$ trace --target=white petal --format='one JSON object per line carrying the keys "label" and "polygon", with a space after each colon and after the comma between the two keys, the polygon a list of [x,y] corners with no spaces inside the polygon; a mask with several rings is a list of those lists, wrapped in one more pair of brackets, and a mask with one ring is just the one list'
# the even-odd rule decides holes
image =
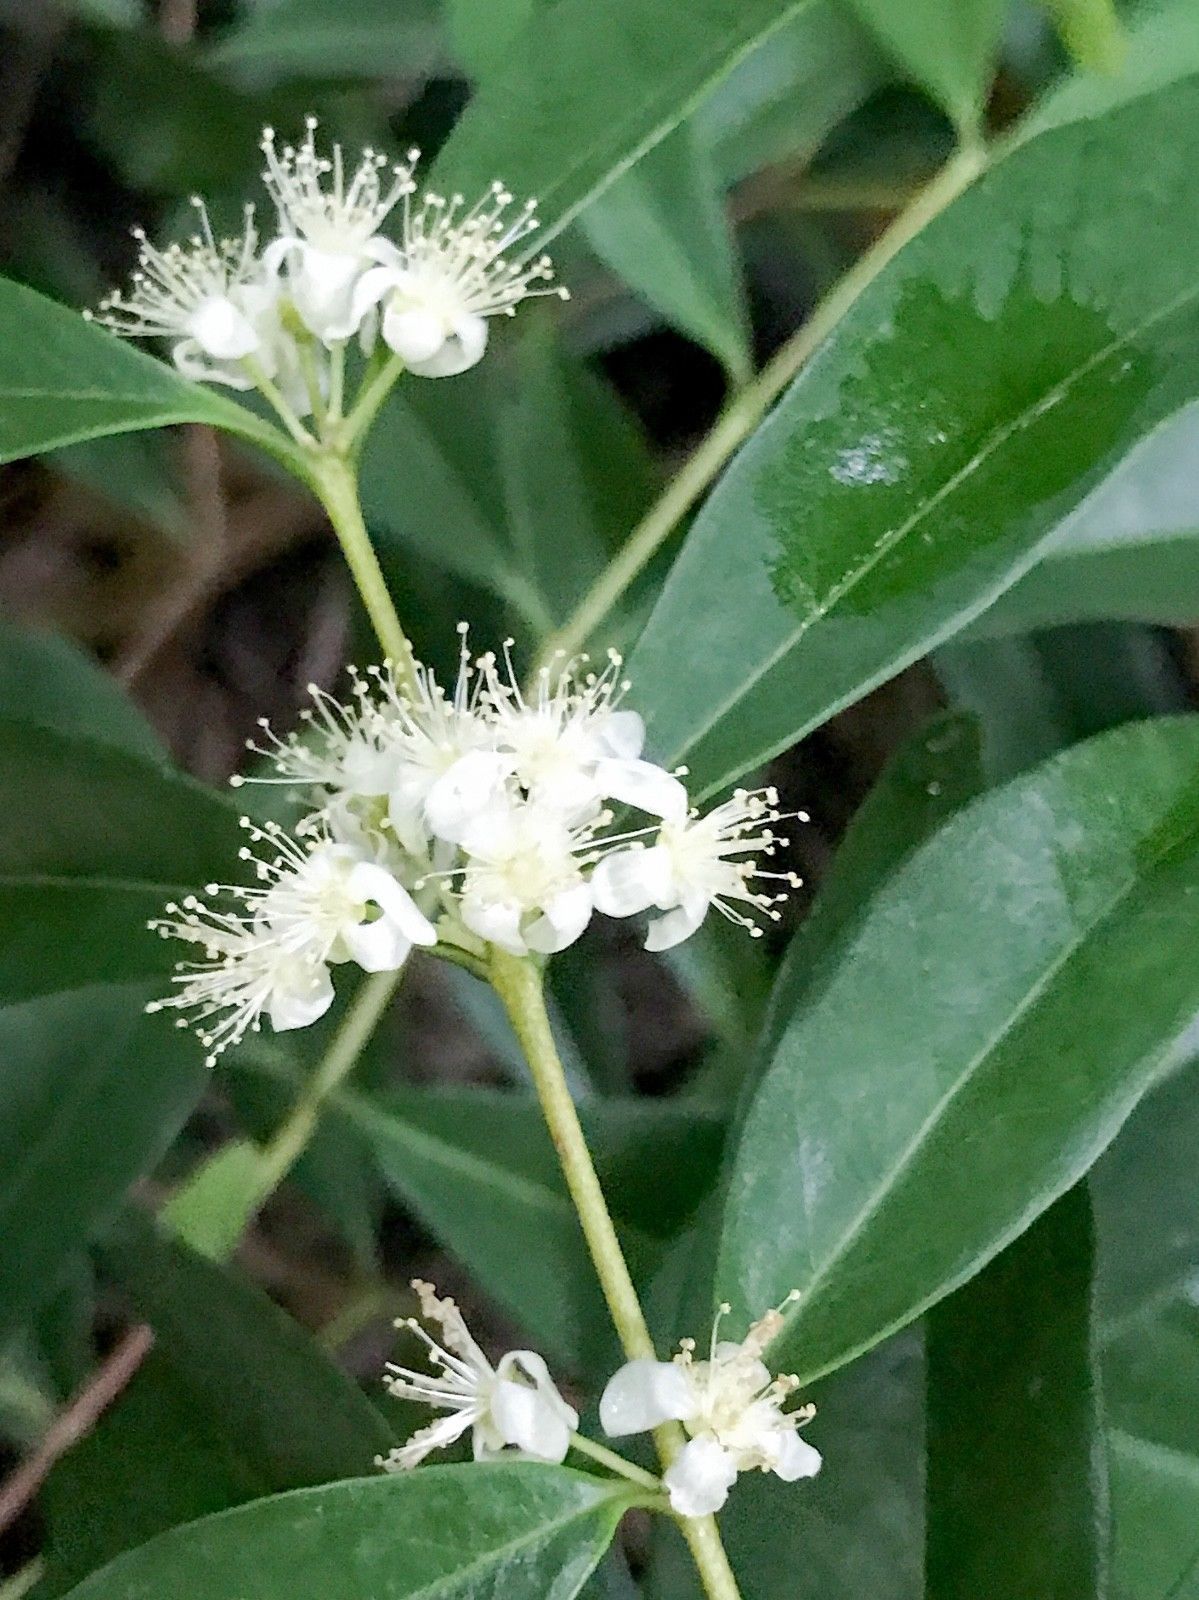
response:
{"label": "white petal", "polygon": [[365,271],[355,286],[351,301],[351,314],[361,323],[368,313],[403,280],[403,273],[390,266],[385,265],[371,268]]}
{"label": "white petal", "polygon": [[638,713],[630,710],[622,710],[610,713],[602,722],[599,732],[599,741],[606,756],[624,760],[640,757],[644,745],[645,733],[644,721]]}
{"label": "white petal", "polygon": [[253,388],[253,381],[242,371],[213,362],[205,356],[195,339],[186,338],[178,341],[172,346],[172,358],[177,369],[185,376],[195,381],[218,383],[240,391],[245,391]]}
{"label": "white petal", "polygon": [[692,936],[703,922],[709,904],[706,900],[701,904],[697,901],[675,907],[650,923],[645,944],[646,950],[661,951],[671,948]]}
{"label": "white petal", "polygon": [[279,986],[273,993],[268,1008],[268,1015],[274,1029],[280,1032],[308,1026],[317,1020],[327,1011],[334,998],[334,989],[327,967],[313,968],[311,982],[300,985]]}
{"label": "white petal", "polygon": [[524,909],[517,903],[510,901],[485,901],[467,894],[461,902],[461,914],[465,926],[480,937],[499,946],[513,954],[522,955],[528,952],[520,927]]}
{"label": "white petal", "polygon": [[544,915],[533,923],[525,932],[525,941],[529,948],[544,954],[556,953],[574,943],[584,932],[591,918],[593,902],[590,885],[582,883],[556,896],[544,907]]}
{"label": "white petal", "polygon": [[420,910],[408,892],[391,873],[382,867],[370,862],[360,862],[351,869],[347,884],[349,895],[377,903],[387,919],[394,924],[410,943],[431,946],[437,943],[437,931]]}
{"label": "white petal", "polygon": [[411,943],[389,918],[385,917],[350,925],[341,930],[340,941],[348,957],[366,972],[396,972],[403,965],[411,951]]}
{"label": "white petal", "polygon": [[471,824],[492,805],[511,766],[510,757],[491,751],[473,751],[463,756],[432,784],[425,799],[425,812],[431,831],[448,842],[462,843]]}
{"label": "white petal", "polygon": [[673,871],[669,853],[661,845],[615,851],[603,857],[593,870],[591,886],[596,909],[608,916],[625,917],[643,911],[665,899],[668,903],[673,896]]}
{"label": "white petal", "polygon": [[780,1434],[771,1469],[783,1480],[789,1482],[814,1476],[820,1471],[822,1460],[821,1453],[804,1440],[792,1429],[787,1429]]}
{"label": "white petal", "polygon": [[596,763],[595,781],[602,795],[662,818],[682,819],[687,813],[689,801],[686,789],[680,781],[658,765],[645,760],[608,758]]}
{"label": "white petal", "polygon": [[351,337],[357,325],[353,318],[353,291],[360,273],[360,258],[356,253],[325,251],[304,243],[298,252],[299,268],[291,267],[291,290],[296,309],[309,331],[327,343]]}
{"label": "white petal", "polygon": [[187,332],[207,355],[221,361],[238,360],[254,352],[259,344],[258,334],[248,319],[228,297],[216,296],[202,302],[188,319]]}
{"label": "white petal", "polygon": [[485,319],[473,316],[465,316],[458,319],[450,335],[445,338],[439,351],[424,361],[409,361],[410,369],[418,375],[433,378],[455,376],[474,366],[484,355],[488,339],[488,328]]}
{"label": "white petal", "polygon": [[[492,1421],[504,1442],[537,1459],[560,1463],[567,1454],[571,1436],[578,1424],[578,1415],[558,1394],[542,1358],[536,1352],[511,1352],[502,1359],[497,1369],[498,1380],[493,1390],[490,1407]],[[516,1370],[533,1379],[533,1386],[508,1376]]]}
{"label": "white petal", "polygon": [[626,1363],[610,1379],[601,1397],[599,1412],[602,1426],[609,1437],[620,1437],[649,1430],[668,1420],[685,1420],[695,1414],[696,1398],[690,1377],[678,1363],[639,1358]]}
{"label": "white petal", "polygon": [[[383,311],[382,334],[385,342],[413,371],[420,372],[423,364],[427,363],[441,352],[449,336],[443,320],[432,311],[399,301]],[[387,269],[376,269],[380,273],[386,273]],[[377,276],[374,271],[367,276]]]}
{"label": "white petal", "polygon": [[690,1517],[709,1515],[716,1512],[724,1505],[729,1491],[738,1474],[733,1456],[713,1439],[697,1438],[689,1441],[663,1476],[672,1507],[679,1515]]}

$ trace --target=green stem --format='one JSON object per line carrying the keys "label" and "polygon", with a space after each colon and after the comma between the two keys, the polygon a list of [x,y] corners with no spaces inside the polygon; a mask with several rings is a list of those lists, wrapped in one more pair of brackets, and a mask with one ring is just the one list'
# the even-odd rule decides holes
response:
{"label": "green stem", "polygon": [[[618,1336],[628,1359],[657,1359],[654,1344],[588,1149],[553,1037],[545,1004],[541,973],[532,960],[492,949],[490,979],[504,1006],[529,1064],[536,1092]],[[714,1518],[678,1518],[709,1600],[741,1600]],[[676,1422],[654,1429],[655,1444],[664,1468],[670,1466],[684,1443],[684,1434]]]}
{"label": "green stem", "polygon": [[342,426],[340,440],[342,448],[355,454],[369,428],[394,385],[405,369],[403,359],[388,352],[386,359],[372,359],[353,405]]}
{"label": "green stem", "polygon": [[346,347],[343,341],[335,344],[330,351],[330,388],[327,415],[330,425],[341,422],[344,400]]}
{"label": "green stem", "polygon": [[661,1480],[595,1441],[577,1433],[572,1435],[571,1444],[573,1449],[604,1466],[609,1470],[659,1494],[663,1492]]}
{"label": "green stem", "polygon": [[394,993],[400,978],[399,971],[370,974],[361,984],[324,1057],[302,1087],[288,1115],[263,1150],[258,1175],[258,1198],[254,1210],[278,1187],[308,1145],[318,1125],[323,1105],[353,1069]]}
{"label": "green stem", "polygon": [[547,665],[559,651],[572,656],[587,643],[651,559],[809,358],[887,263],[978,176],[986,165],[986,151],[973,144],[960,149],[833,288],[799,330],[779,350],[759,375],[731,401],[713,427],[562,627],[545,641],[537,665]]}
{"label": "green stem", "polygon": [[352,465],[339,455],[323,453],[311,457],[310,464],[311,481],[327,512],[384,653],[391,663],[398,682],[410,686],[415,682],[415,658],[401,624],[364,522],[359,498],[356,474]]}
{"label": "green stem", "polygon": [[300,420],[281,392],[255,358],[248,356],[242,359],[241,365],[262,394],[279,416],[295,443],[311,448],[316,446],[316,441]]}

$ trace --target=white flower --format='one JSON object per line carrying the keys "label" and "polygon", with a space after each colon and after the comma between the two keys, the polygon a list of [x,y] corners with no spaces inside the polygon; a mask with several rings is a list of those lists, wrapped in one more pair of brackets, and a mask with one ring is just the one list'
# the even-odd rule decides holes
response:
{"label": "white flower", "polygon": [[[485,352],[488,335],[487,319],[500,314],[512,315],[521,299],[544,294],[567,295],[562,288],[536,287],[552,279],[552,266],[546,255],[531,261],[509,261],[505,253],[536,229],[535,202],[529,201],[512,216],[504,216],[513,198],[500,182],[493,183],[485,196],[467,210],[462,194],[448,200],[427,192],[418,208],[411,205],[412,182],[404,190],[401,244],[394,258],[364,273],[353,303],[358,318],[381,303],[383,340],[417,374],[433,378],[457,375],[477,363]],[[414,165],[419,152],[409,152],[409,162]]]}
{"label": "white flower", "polygon": [[257,238],[251,207],[247,209],[241,238],[216,241],[204,203],[193,197],[202,228],[186,245],[174,243],[161,250],[152,245],[141,228],[133,231],[138,243],[138,264],[128,296],[116,290],[101,302],[98,320],[113,331],[127,337],[160,337],[172,341],[172,359],[185,376],[245,390],[254,385],[243,364],[248,357],[256,357],[270,376],[278,366],[278,353],[271,344],[272,296],[260,281],[256,256]]}
{"label": "white flower", "polygon": [[411,166],[392,165],[390,184],[380,182],[388,159],[367,149],[347,182],[340,144],[333,145],[331,158],[319,155],[315,146],[316,118],[309,117],[303,143],[276,149],[274,129],[263,130],[262,149],[267,162],[263,180],[278,210],[280,235],[263,253],[264,270],[274,274],[286,265],[288,288],[298,316],[311,333],[327,344],[341,343],[357,332],[371,305],[355,306],[355,292],[363,271],[373,263],[397,261],[397,249],[377,231],[400,197],[412,191]]}
{"label": "white flower", "polygon": [[660,817],[685,816],[688,804],[686,790],[678,778],[641,756],[646,733],[639,714],[619,706],[630,684],[621,677],[622,657],[611,650],[603,672],[590,672],[586,655],[540,669],[531,701],[522,694],[510,654],[513,640],[504,645],[505,676],[500,677],[494,655],[483,656],[480,666],[487,683],[497,774],[514,777],[530,798],[573,819],[591,816],[605,799],[619,801]]}
{"label": "white flower", "polygon": [[438,1297],[431,1285],[414,1279],[424,1319],[441,1327],[443,1347],[413,1317],[395,1324],[411,1330],[426,1344],[432,1374],[388,1363],[386,1384],[390,1393],[400,1398],[424,1402],[447,1413],[376,1463],[390,1471],[407,1470],[419,1464],[431,1451],[449,1446],[471,1428],[475,1459],[493,1459],[506,1452],[557,1464],[565,1459],[579,1416],[558,1394],[543,1358],[531,1351],[508,1352],[494,1368],[475,1342],[453,1300]]}
{"label": "white flower", "polygon": [[761,892],[751,887],[754,880],[773,879],[797,888],[801,881],[794,873],[767,872],[745,857],[749,851],[771,856],[775,847],[789,842],[772,833],[769,825],[781,819],[774,788],[752,792],[738,789],[732,798],[702,817],[696,813],[665,818],[654,845],[638,844],[603,856],[592,879],[596,908],[609,916],[624,917],[655,907],[666,914],[651,921],[645,947],[657,951],[668,949],[694,934],[712,907],[757,937],[762,931],[738,903],[777,921],[779,914],[774,907],[786,894]]}
{"label": "white flower", "polygon": [[694,1341],[684,1340],[674,1361],[633,1360],[617,1371],[606,1387],[600,1401],[600,1421],[611,1438],[649,1430],[671,1419],[682,1423],[690,1438],[663,1477],[674,1510],[684,1516],[703,1516],[720,1510],[738,1473],[755,1469],[774,1473],[787,1482],[815,1475],[821,1467],[821,1454],[799,1437],[797,1430],[815,1414],[811,1405],[787,1412],[781,1408],[799,1382],[793,1376],[772,1377],[761,1356],[782,1325],[781,1308],[773,1310],[752,1325],[743,1343],[717,1340],[720,1318],[731,1309],[725,1304],[715,1320],[708,1360],[694,1361]]}
{"label": "white flower", "polygon": [[[572,826],[559,811],[530,800],[517,799],[503,807],[490,808],[476,818],[464,832],[462,843],[466,859],[462,872],[459,911],[464,925],[479,937],[519,956],[532,951],[548,954],[562,950],[581,936],[591,918],[593,904],[591,888],[582,870],[592,862],[593,823]],[[595,821],[596,826],[609,819],[602,813]]]}
{"label": "white flower", "polygon": [[172,1007],[195,1013],[190,1019],[212,1060],[268,1017],[277,1032],[309,1025],[329,1009],[334,993],[327,965],[351,960],[367,971],[397,971],[415,944],[434,945],[437,933],[396,878],[389,871],[350,848],[321,835],[300,845],[273,824],[259,830],[242,819],[255,843],[268,842],[278,852],[273,859],[256,858],[247,846],[240,854],[256,866],[256,886],[206,886],[207,896],[225,896],[237,909],[207,904],[194,895],[166,907],[167,917],[150,922],[153,931],[203,947],[205,960],[177,964],[175,993],[148,1006],[151,1011]]}

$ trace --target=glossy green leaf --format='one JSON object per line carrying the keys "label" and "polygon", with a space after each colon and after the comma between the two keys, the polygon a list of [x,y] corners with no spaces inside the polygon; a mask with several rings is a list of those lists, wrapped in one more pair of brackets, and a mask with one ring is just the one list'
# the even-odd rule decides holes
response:
{"label": "glossy green leaf", "polygon": [[442,57],[439,6],[431,0],[356,0],[351,8],[335,0],[276,0],[272,3],[242,8],[242,19],[223,34],[207,55],[213,65],[249,78],[343,77],[373,79],[383,76],[418,77],[430,71]]}
{"label": "glossy green leaf", "polygon": [[1190,702],[1188,687],[1168,643],[1159,631],[1135,624],[1093,623],[998,639],[954,639],[933,654],[935,669],[951,701],[977,715],[983,732],[984,766],[990,783],[1004,781],[1076,741],[1124,722],[1186,709]]}
{"label": "glossy green leaf", "polygon": [[[609,1325],[593,1269],[542,1118],[531,1097],[474,1089],[467,1091],[396,1091],[384,1097],[338,1096],[337,1106],[370,1143],[383,1178],[547,1352],[584,1369],[609,1357]],[[656,1254],[654,1242],[680,1223],[715,1176],[722,1129],[712,1117],[688,1107],[609,1099],[585,1103],[580,1113],[635,1270],[643,1271]]]}
{"label": "glossy green leaf", "polygon": [[991,1600],[1095,1600],[1102,1594],[1107,1545],[1105,1464],[1099,1427],[1100,1407],[1091,1333],[1091,1291],[1094,1245],[1092,1218],[1084,1184],[1059,1201],[968,1285],[933,1309],[927,1326],[928,1442],[926,1600],[954,1600],[983,1593]]}
{"label": "glossy green leaf", "polygon": [[307,1592],[327,1600],[417,1600],[494,1595],[543,1595],[572,1600],[609,1543],[628,1499],[594,1479],[560,1468],[525,1463],[434,1467],[410,1474],[349,1481],[260,1501],[170,1532],[122,1558],[72,1591],[72,1600],[160,1600],[186,1572],[189,1600],[294,1600],[298,1573]]}
{"label": "glossy green leaf", "polygon": [[1040,545],[1129,448],[1189,397],[1199,325],[1191,235],[1199,221],[1191,143],[1199,126],[1199,84],[1187,82],[1096,121],[1064,127],[1018,147],[919,234],[867,289],[731,467],[694,524],[629,667],[655,752],[670,765],[685,760],[705,793],[719,789],[866,692],[969,620],[1032,565]]}
{"label": "glossy green leaf", "polygon": [[[1022,137],[1078,119],[1102,115],[1114,107],[1199,71],[1199,16],[1190,0],[1161,0],[1130,16],[1118,71],[1080,71],[1069,75],[1035,106],[1017,130]],[[1073,0],[1042,0],[1047,7],[1058,3],[1064,11]],[[1097,0],[1098,8],[1103,8],[1106,0]],[[1081,0],[1081,8],[1092,0]]]}
{"label": "glossy green leaf", "polygon": [[113,1558],[178,1524],[274,1492],[367,1473],[376,1454],[385,1452],[396,1438],[381,1414],[296,1323],[233,1269],[221,1270],[161,1235],[141,1213],[128,1212],[106,1244],[103,1261],[137,1314],[154,1328],[155,1344],[146,1363],[91,1433],[55,1466],[40,1499],[47,1524],[45,1593],[59,1595]]}
{"label": "glossy green leaf", "polygon": [[0,433],[0,461],[11,460],[81,440],[189,421],[207,423],[278,451],[281,436],[247,409],[212,390],[184,379],[169,366],[83,319],[81,315],[17,283],[0,279]]}
{"label": "glossy green leaf", "polygon": [[495,69],[527,25],[545,9],[549,0],[445,0],[451,40],[456,58],[474,78],[482,78]]}
{"label": "glossy green leaf", "polygon": [[[786,1486],[769,1474],[743,1474],[720,1517],[721,1532],[744,1596],[799,1600],[923,1600],[922,1501],[924,1416],[922,1352],[918,1338],[906,1336],[879,1349],[809,1392],[818,1412],[804,1434],[826,1457],[817,1479]],[[691,1600],[701,1594],[689,1556],[675,1529],[661,1525],[646,1586],[648,1600]]]}
{"label": "glossy green leaf", "polygon": [[871,895],[946,820],[985,789],[979,726],[972,716],[958,712],[936,717],[894,755],[853,817],[811,909],[789,945],[775,981],[765,1032],[768,1048],[789,1024],[803,995],[823,965],[839,950],[866,915]]}
{"label": "glossy green leaf", "polygon": [[90,983],[146,977],[168,971],[176,953],[144,926],[173,895],[195,891],[214,878],[227,881],[243,839],[233,808],[213,792],[167,767],[88,740],[29,725],[0,721],[0,808],[6,821],[0,841],[0,1000],[7,1001]]}
{"label": "glossy green leaf", "polygon": [[909,76],[921,85],[959,127],[970,133],[977,128],[996,61],[1007,9],[1007,0],[906,0],[899,6],[888,0],[850,0],[851,7]]}
{"label": "glossy green leaf", "polygon": [[[60,994],[0,1010],[0,1344],[56,1287],[69,1262],[113,1214],[131,1183],[155,1164],[199,1098],[207,1078],[195,1043],[161,1021],[143,1016],[146,990],[120,986]],[[36,947],[39,938],[22,933]]]}
{"label": "glossy green leaf", "polygon": [[970,634],[990,637],[1064,623],[1112,618],[1182,626],[1199,619],[1199,512],[1193,491],[1199,465],[1199,411],[1192,405],[1161,426],[1070,516],[1040,561],[973,624]]}
{"label": "glossy green leaf", "polygon": [[[1109,1342],[1126,1330],[1134,1332],[1151,1309],[1172,1299],[1199,1270],[1199,1193],[1194,1178],[1195,1152],[1199,1145],[1199,1068],[1192,1064],[1148,1096],[1092,1173],[1099,1245],[1097,1312],[1101,1334]],[[1199,1431],[1193,1440],[1199,1455]]]}
{"label": "glossy green leaf", "polygon": [[175,539],[184,539],[190,530],[189,514],[169,450],[168,436],[145,433],[116,435],[86,440],[46,453],[45,465],[73,480],[125,512],[132,512],[139,520]]}
{"label": "glossy green leaf", "polygon": [[[1112,1471],[1113,1590],[1119,1600],[1194,1600],[1199,1573],[1199,1434],[1193,1400],[1199,1378],[1199,1308],[1183,1298],[1154,1315],[1142,1316],[1105,1349],[1103,1375]],[[1142,1214],[1142,1234],[1151,1252],[1157,1245],[1155,1234],[1170,1227],[1170,1215]],[[1124,1226],[1131,1237],[1135,1224],[1130,1217]],[[1177,1148],[1164,1151],[1167,1162],[1178,1153]]]}
{"label": "glossy green leaf", "polygon": [[154,1328],[158,1347],[189,1386],[196,1409],[234,1435],[239,1449],[253,1462],[260,1481],[270,1489],[289,1488],[369,1473],[374,1458],[395,1440],[381,1412],[318,1348],[304,1330],[236,1271],[217,1266],[157,1231],[148,1218],[131,1209],[103,1244],[99,1256],[106,1273],[120,1285],[137,1315]]}
{"label": "glossy green leaf", "polygon": [[802,159],[813,154],[830,130],[859,105],[890,75],[888,65],[863,28],[838,0],[813,0],[812,4],[780,27],[738,64],[697,109],[693,121],[698,135],[707,145],[725,184],[735,183],[763,167],[788,159]]}
{"label": "glossy green leaf", "polygon": [[809,0],[695,0],[684,8],[669,0],[558,0],[526,37],[527,48],[512,51],[487,80],[451,134],[434,167],[435,183],[443,188],[479,192],[500,173],[513,193],[537,197],[544,230],[534,240],[553,238],[585,204],[677,125],[700,99],[744,54],[802,9]]}
{"label": "glossy green leaf", "polygon": [[1113,1588],[1118,1600],[1194,1600],[1199,1591],[1199,1457],[1172,1450],[1116,1431],[1110,1437],[1114,1533]]}
{"label": "glossy green leaf", "polygon": [[162,746],[153,730],[112,678],[93,658],[63,636],[0,621],[0,720],[27,723],[114,747],[159,762],[165,757]]}
{"label": "glossy green leaf", "polygon": [[758,1313],[797,1286],[803,1297],[787,1309],[778,1360],[807,1377],[835,1368],[966,1281],[1089,1168],[1147,1089],[1174,1063],[1199,1001],[1199,978],[1171,956],[1199,931],[1199,719],[1166,719],[1124,727],[1079,746],[959,812],[886,881],[831,971],[801,1004],[783,1034],[747,1114],[733,1166],[723,1231],[718,1288],[742,1316]]}
{"label": "glossy green leaf", "polygon": [[588,238],[601,259],[673,325],[720,359],[735,384],[745,382],[752,372],[748,319],[741,273],[717,175],[703,144],[689,125],[684,123],[646,154],[589,208],[582,222]]}
{"label": "glossy green leaf", "polygon": [[95,1429],[56,1465],[38,1499],[46,1530],[42,1553],[45,1573],[37,1591],[42,1600],[60,1595],[115,1557],[168,1529],[269,1493],[272,1486],[261,1481],[252,1462],[241,1455],[235,1430],[223,1430],[197,1407],[185,1380],[161,1351],[152,1350],[128,1386]]}

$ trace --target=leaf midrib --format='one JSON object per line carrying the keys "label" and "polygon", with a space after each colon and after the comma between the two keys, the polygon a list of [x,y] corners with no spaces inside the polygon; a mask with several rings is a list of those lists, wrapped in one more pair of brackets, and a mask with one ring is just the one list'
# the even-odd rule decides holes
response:
{"label": "leaf midrib", "polygon": [[[792,0],[778,7],[775,17],[747,35],[735,25],[720,36],[727,42],[730,35],[740,41],[734,50],[712,48],[702,57],[704,67],[701,75],[690,72],[668,79],[648,103],[655,108],[651,126],[641,139],[632,142],[625,156],[610,164],[576,201],[543,225],[530,252],[538,250],[564,229],[595,194],[614,181],[678,124],[718,78],[732,71],[739,61],[810,4],[812,0]],[[538,197],[543,216],[550,211],[551,200],[594,166],[596,156],[613,143],[623,144],[629,130],[645,124],[645,100],[640,101],[615,123],[606,123],[602,134],[580,149],[571,167]],[[434,170],[440,180],[441,160]],[[456,152],[451,148],[446,151],[452,161]],[[691,86],[682,93],[679,83]]]}
{"label": "leaf midrib", "polygon": [[929,1136],[943,1120],[944,1113],[1004,1040],[1045,994],[1048,988],[1098,930],[1111,921],[1114,914],[1132,894],[1177,853],[1193,846],[1199,837],[1199,822],[1195,822],[1186,834],[1172,837],[1160,853],[1149,857],[1148,866],[1126,878],[1075,938],[1068,941],[1060,952],[944,1090],[840,1239],[838,1248],[828,1256],[809,1281],[794,1309],[783,1311],[784,1326],[777,1338],[786,1336],[810,1304],[816,1291],[847,1257],[858,1238],[920,1154]]}
{"label": "leaf midrib", "polygon": [[[711,732],[795,648],[814,625],[825,618],[946,499],[954,493],[1012,437],[1034,419],[1046,415],[1070,395],[1074,385],[1117,356],[1143,334],[1199,298],[1199,284],[1193,285],[1096,351],[1047,390],[1041,399],[1022,408],[1012,419],[989,434],[971,458],[871,551],[864,562],[832,589],[824,600],[798,624],[741,685],[722,702],[664,765],[673,766],[693,752]],[[977,601],[953,613],[948,624],[974,616],[1035,564],[1036,551],[1054,532],[1050,529],[1044,538],[1028,546],[1023,563],[1018,559],[1008,570],[1010,580],[993,593],[989,589]],[[720,790],[744,772],[787,747],[799,735],[789,734],[782,742],[767,747],[705,786],[701,800]],[[940,636],[938,627],[884,667],[877,678],[867,680],[867,687],[919,657]]]}

